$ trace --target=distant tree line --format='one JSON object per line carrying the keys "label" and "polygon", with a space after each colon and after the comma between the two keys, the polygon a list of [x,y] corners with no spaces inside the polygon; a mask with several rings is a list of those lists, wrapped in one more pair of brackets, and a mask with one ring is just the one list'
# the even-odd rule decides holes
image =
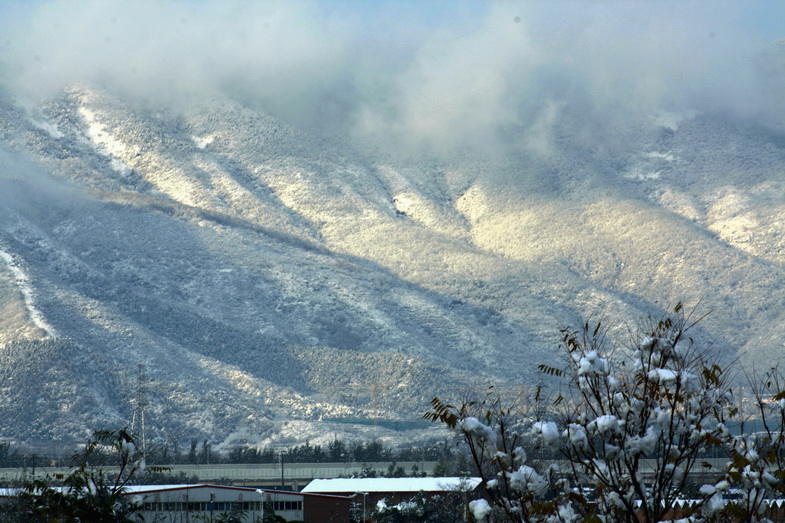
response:
{"label": "distant tree line", "polygon": [[[176,444],[163,445],[149,449],[146,456],[146,462],[151,465],[224,464],[254,464],[279,463],[282,458],[285,463],[326,463],[330,462],[351,463],[365,463],[378,462],[395,463],[417,461],[437,461],[437,475],[457,475],[468,472],[470,468],[466,452],[448,440],[434,441],[418,447],[393,448],[378,440],[364,441],[360,440],[350,441],[335,437],[325,445],[313,445],[309,442],[283,449],[270,446],[260,448],[252,445],[237,445],[226,451],[215,450],[209,440],[192,439],[186,451]],[[8,442],[0,443],[0,467],[33,469],[44,466],[68,467],[72,460],[26,452],[18,449]]]}
{"label": "distant tree line", "polygon": [[237,445],[223,452],[214,449],[212,444],[207,440],[192,439],[186,452],[176,444],[166,445],[148,451],[147,461],[159,465],[186,464],[209,464],[276,463],[282,460],[287,463],[366,462],[439,461],[449,462],[457,459],[460,452],[454,443],[447,441],[435,441],[419,447],[394,448],[386,445],[379,440],[364,441],[360,440],[352,441],[335,438],[324,445],[307,442],[284,449],[268,446],[262,448],[250,445]]}
{"label": "distant tree line", "polygon": [[40,466],[44,466],[52,464],[58,464],[61,462],[56,459],[50,459],[44,456],[39,455],[35,453],[24,452],[17,449],[9,442],[2,442],[0,445],[0,468],[34,468]]}

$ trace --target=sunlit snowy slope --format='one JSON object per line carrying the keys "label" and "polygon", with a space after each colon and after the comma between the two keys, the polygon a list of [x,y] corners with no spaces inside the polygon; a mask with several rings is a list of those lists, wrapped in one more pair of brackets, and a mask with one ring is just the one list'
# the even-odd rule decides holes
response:
{"label": "sunlit snowy slope", "polygon": [[129,102],[99,88],[79,84],[38,106],[23,106],[7,95],[0,104],[0,423],[3,439],[73,439],[92,429],[130,423],[140,363],[146,375],[148,437],[167,439],[209,438],[218,443],[231,437],[313,439],[371,429],[334,420],[369,417],[417,421],[433,396],[459,397],[464,389],[492,382],[511,389],[537,383],[536,364],[555,361],[559,328],[592,319],[631,321],[683,302],[708,315],[695,335],[734,361],[765,368],[782,354],[785,324],[785,140],[714,113],[658,113],[603,148],[589,147],[568,113],[552,128],[558,152],[527,157],[511,155],[428,160],[374,154],[295,129],[253,105],[221,97],[193,99],[175,108]]}

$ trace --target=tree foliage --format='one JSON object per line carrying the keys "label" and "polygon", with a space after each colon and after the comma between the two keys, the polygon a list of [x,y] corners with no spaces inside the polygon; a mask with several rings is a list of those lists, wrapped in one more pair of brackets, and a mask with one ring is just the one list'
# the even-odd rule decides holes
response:
{"label": "tree foliage", "polygon": [[[428,496],[423,493],[419,493],[409,499],[394,504],[384,500],[376,505],[369,513],[369,520],[380,523],[459,523],[464,521],[464,501],[462,493],[451,493],[439,495]],[[357,522],[363,521],[362,512],[356,514],[352,521]]]}
{"label": "tree foliage", "polygon": [[135,437],[125,429],[113,431],[96,431],[80,452],[73,457],[78,466],[64,479],[62,487],[54,488],[39,479],[26,484],[19,496],[19,518],[31,521],[87,521],[99,523],[116,523],[133,521],[130,517],[140,509],[125,493],[127,486],[144,466],[144,460],[136,445]]}
{"label": "tree foliage", "polygon": [[[693,472],[710,472],[720,480],[700,487],[685,515],[691,521],[762,521],[767,495],[783,492],[783,464],[785,405],[782,374],[774,369],[755,382],[755,403],[763,420],[764,432],[732,434],[727,425],[739,416],[727,369],[717,361],[714,354],[689,337],[699,319],[680,305],[659,320],[646,319],[631,330],[631,343],[614,347],[601,323],[561,331],[563,366],[539,365],[540,372],[560,383],[546,403],[544,390],[538,387],[530,404],[522,409],[520,401],[507,405],[492,387],[483,398],[471,398],[454,407],[435,397],[425,419],[444,423],[461,434],[487,490],[488,506],[478,502],[474,514],[480,520],[492,509],[512,521],[576,522],[581,521],[656,522],[672,515],[677,499],[685,495]],[[716,471],[700,459],[709,449],[722,447],[731,454],[726,469]],[[532,453],[557,458],[549,467],[530,459],[524,446]],[[728,503],[724,497],[731,488],[739,488],[744,493],[739,501]]]}

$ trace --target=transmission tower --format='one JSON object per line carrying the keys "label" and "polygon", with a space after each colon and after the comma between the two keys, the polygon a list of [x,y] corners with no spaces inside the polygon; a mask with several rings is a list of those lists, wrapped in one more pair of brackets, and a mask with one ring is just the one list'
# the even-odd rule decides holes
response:
{"label": "transmission tower", "polygon": [[148,405],[147,394],[147,378],[144,364],[139,364],[137,370],[137,377],[134,397],[133,402],[133,413],[131,427],[131,432],[141,438],[141,450],[143,457],[146,453],[146,439],[145,416],[145,410]]}

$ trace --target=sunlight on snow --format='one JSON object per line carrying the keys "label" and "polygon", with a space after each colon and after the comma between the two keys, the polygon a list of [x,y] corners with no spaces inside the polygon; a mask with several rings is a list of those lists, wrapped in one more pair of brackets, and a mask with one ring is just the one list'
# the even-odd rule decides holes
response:
{"label": "sunlight on snow", "polygon": [[2,258],[14,276],[15,280],[24,299],[24,302],[31,320],[37,327],[46,332],[48,336],[56,337],[57,333],[53,327],[49,325],[43,315],[35,306],[34,290],[30,284],[27,274],[20,268],[11,255],[3,251],[0,251],[0,258]]}

